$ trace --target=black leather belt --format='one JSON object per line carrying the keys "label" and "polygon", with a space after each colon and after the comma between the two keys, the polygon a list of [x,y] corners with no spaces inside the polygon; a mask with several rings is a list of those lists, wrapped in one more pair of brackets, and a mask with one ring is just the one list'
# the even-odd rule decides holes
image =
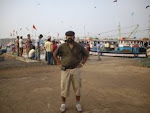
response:
{"label": "black leather belt", "polygon": [[71,67],[66,67],[66,69],[73,69],[77,67],[75,66]]}
{"label": "black leather belt", "polygon": [[60,68],[64,71],[67,69],[73,69],[77,67],[78,66],[73,66],[67,67],[63,66]]}

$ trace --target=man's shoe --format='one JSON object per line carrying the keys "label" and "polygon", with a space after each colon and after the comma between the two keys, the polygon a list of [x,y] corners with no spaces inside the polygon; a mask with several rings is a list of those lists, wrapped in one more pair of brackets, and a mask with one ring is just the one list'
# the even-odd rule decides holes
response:
{"label": "man's shoe", "polygon": [[80,104],[76,104],[76,108],[78,112],[82,112],[82,106]]}
{"label": "man's shoe", "polygon": [[61,105],[60,109],[61,113],[64,113],[66,110],[66,105],[65,104],[61,104]]}

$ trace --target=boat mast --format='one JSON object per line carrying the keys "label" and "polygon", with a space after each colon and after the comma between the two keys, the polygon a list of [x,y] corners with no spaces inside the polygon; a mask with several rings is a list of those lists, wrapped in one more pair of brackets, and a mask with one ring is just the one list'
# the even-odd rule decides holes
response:
{"label": "boat mast", "polygon": [[132,34],[138,29],[139,25],[137,23],[137,25],[133,31],[131,32],[127,38],[129,39]]}
{"label": "boat mast", "polygon": [[118,37],[119,41],[121,38],[121,32],[120,21],[118,27],[119,32],[119,36]]}
{"label": "boat mast", "polygon": [[150,14],[149,16],[149,41],[150,39]]}

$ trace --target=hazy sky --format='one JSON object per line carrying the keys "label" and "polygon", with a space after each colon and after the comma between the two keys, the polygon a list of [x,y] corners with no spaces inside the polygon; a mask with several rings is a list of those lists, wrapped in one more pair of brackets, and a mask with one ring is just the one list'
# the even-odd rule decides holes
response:
{"label": "hazy sky", "polygon": [[[120,21],[121,28],[128,27],[133,25],[140,24],[136,34],[137,37],[143,37],[148,36],[148,31],[141,31],[149,28],[149,23],[150,7],[146,9],[146,5],[150,5],[150,0],[119,0],[114,3],[113,0],[0,0],[0,38],[10,37],[10,33],[13,33],[13,30],[17,31],[18,35],[22,35],[25,37],[27,33],[33,34],[35,37],[35,30],[32,29],[33,24],[37,27],[36,36],[40,33],[44,34],[45,36],[50,35],[56,37],[59,32],[59,37],[64,37],[65,32],[69,30],[74,30],[77,36],[93,36],[104,37],[108,36],[117,37],[118,31],[118,25]],[[129,34],[136,26],[126,29],[121,29],[122,36],[128,36]],[[115,32],[103,33],[112,30],[116,30]],[[29,30],[28,32],[27,27]]]}

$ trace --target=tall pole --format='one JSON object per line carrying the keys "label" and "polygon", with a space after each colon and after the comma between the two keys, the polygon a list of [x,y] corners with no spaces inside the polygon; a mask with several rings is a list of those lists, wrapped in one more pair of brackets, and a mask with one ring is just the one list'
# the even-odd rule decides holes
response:
{"label": "tall pole", "polygon": [[36,37],[36,29],[35,31],[35,39]]}
{"label": "tall pole", "polygon": [[150,39],[150,14],[149,16],[149,41]]}
{"label": "tall pole", "polygon": [[85,24],[84,26],[84,36],[86,40],[85,28]]}
{"label": "tall pole", "polygon": [[33,38],[33,27],[32,29],[32,33],[31,37]]}
{"label": "tall pole", "polygon": [[119,34],[118,39],[121,39],[121,32],[120,21],[118,27],[119,32],[118,36]]}

